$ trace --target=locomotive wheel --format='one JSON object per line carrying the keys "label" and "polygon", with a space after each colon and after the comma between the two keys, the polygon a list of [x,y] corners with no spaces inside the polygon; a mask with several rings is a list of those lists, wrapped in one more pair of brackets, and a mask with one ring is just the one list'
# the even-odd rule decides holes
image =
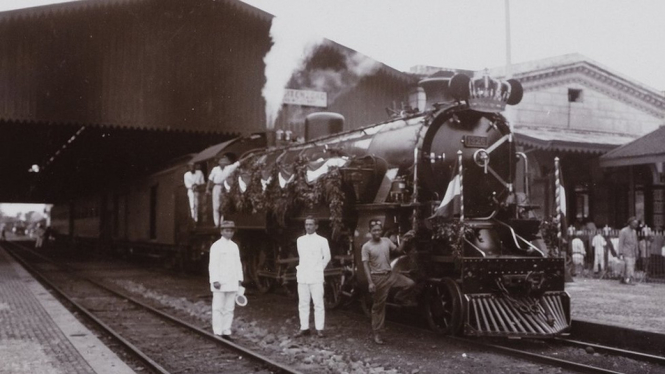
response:
{"label": "locomotive wheel", "polygon": [[429,327],[436,333],[448,335],[454,335],[460,332],[463,321],[463,305],[462,294],[456,282],[450,278],[445,278],[439,283],[431,286],[427,291],[425,302],[425,314]]}
{"label": "locomotive wheel", "polygon": [[260,271],[275,272],[272,260],[272,252],[263,246],[253,257],[252,268],[252,272],[251,272],[254,283],[260,293],[266,293],[271,291],[275,284],[275,279],[263,276],[259,276],[258,272]]}
{"label": "locomotive wheel", "polygon": [[287,281],[282,284],[282,289],[285,295],[290,298],[294,299],[298,297],[298,283],[295,281]]}
{"label": "locomotive wheel", "polygon": [[342,301],[342,285],[344,284],[345,278],[344,274],[341,274],[330,277],[326,277],[324,285],[324,305],[327,310],[331,310],[339,307]]}

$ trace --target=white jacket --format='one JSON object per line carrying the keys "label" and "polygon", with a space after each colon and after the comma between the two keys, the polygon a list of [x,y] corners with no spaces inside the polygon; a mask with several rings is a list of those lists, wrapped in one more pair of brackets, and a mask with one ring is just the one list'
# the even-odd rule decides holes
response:
{"label": "white jacket", "polygon": [[[223,292],[237,291],[239,283],[244,280],[238,245],[232,241],[222,237],[211,246],[210,253],[209,269],[210,285],[211,291]],[[220,289],[214,289],[213,282],[219,282],[221,285]]]}
{"label": "white jacket", "polygon": [[315,233],[302,236],[297,239],[297,247],[299,258],[299,265],[296,267],[297,271],[297,282],[306,284],[323,283],[324,279],[323,269],[324,270],[331,258],[329,246],[327,239]]}

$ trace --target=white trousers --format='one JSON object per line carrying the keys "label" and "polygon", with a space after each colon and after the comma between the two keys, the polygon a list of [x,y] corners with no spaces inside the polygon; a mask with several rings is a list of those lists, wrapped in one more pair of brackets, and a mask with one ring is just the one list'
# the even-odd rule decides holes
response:
{"label": "white trousers", "polygon": [[593,269],[594,273],[598,269],[598,265],[600,265],[600,271],[603,271],[605,267],[604,264],[604,250],[602,249],[597,249],[595,250],[594,261]]}
{"label": "white trousers", "polygon": [[188,195],[190,207],[191,215],[192,219],[196,222],[198,221],[198,214],[199,196],[199,192],[192,189],[188,189]]}
{"label": "white trousers", "polygon": [[231,335],[231,328],[234,314],[236,291],[225,292],[219,291],[213,292],[212,307],[212,327],[215,335]]}
{"label": "white trousers", "polygon": [[325,312],[324,303],[323,299],[324,291],[323,283],[316,283],[312,284],[298,283],[299,311],[300,322],[301,330],[305,330],[309,329],[310,301],[312,299],[314,306],[314,317],[316,330],[324,330]]}
{"label": "white trousers", "polygon": [[221,201],[222,185],[217,185],[217,184],[213,186],[212,194],[213,216],[215,227],[219,227],[220,223],[221,214],[220,209],[221,205]]}

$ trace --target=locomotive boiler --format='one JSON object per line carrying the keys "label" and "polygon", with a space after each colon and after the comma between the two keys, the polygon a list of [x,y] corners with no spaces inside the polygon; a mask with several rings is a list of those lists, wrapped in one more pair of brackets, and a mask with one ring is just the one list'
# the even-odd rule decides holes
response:
{"label": "locomotive boiler", "polygon": [[295,238],[302,233],[302,221],[310,214],[320,219],[321,233],[331,241],[333,259],[326,271],[326,302],[329,307],[337,306],[347,298],[365,294],[367,287],[360,256],[360,248],[370,238],[369,223],[374,220],[382,221],[387,235],[397,240],[410,229],[417,234],[407,254],[393,260],[392,268],[416,281],[419,297],[419,309],[432,329],[441,333],[480,336],[547,337],[564,333],[570,328],[570,302],[564,287],[564,259],[554,256],[546,247],[536,245],[541,222],[531,216],[524,168],[526,156],[516,151],[514,138],[506,119],[500,113],[506,105],[516,105],[522,98],[522,87],[516,80],[500,81],[484,76],[473,79],[461,74],[446,78],[430,78],[421,82],[428,100],[417,105],[423,110],[406,110],[388,121],[345,132],[328,130],[343,128],[343,116],[332,113],[314,113],[306,119],[306,140],[298,143],[282,141],[275,145],[248,151],[240,156],[240,166],[225,185],[223,214],[239,224],[238,239],[249,253],[250,272],[260,291],[267,291],[276,286],[288,286],[295,281]]}

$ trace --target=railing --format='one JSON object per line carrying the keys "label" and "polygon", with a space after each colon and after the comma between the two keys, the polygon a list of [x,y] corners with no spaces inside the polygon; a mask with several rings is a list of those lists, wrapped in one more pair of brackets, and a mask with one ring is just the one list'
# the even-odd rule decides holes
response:
{"label": "railing", "polygon": [[[569,230],[568,237],[569,253],[572,253],[572,240],[577,236],[583,241],[586,253],[584,260],[584,270],[582,276],[593,277],[598,277],[606,279],[620,279],[626,263],[618,258],[619,229],[610,229],[606,228],[601,230]],[[636,262],[636,281],[665,283],[665,231],[643,230],[638,230],[639,250],[639,255]],[[605,269],[601,272],[598,266],[594,270],[595,255],[592,240],[599,231],[606,239],[610,239],[612,246],[607,246],[602,261]]]}

